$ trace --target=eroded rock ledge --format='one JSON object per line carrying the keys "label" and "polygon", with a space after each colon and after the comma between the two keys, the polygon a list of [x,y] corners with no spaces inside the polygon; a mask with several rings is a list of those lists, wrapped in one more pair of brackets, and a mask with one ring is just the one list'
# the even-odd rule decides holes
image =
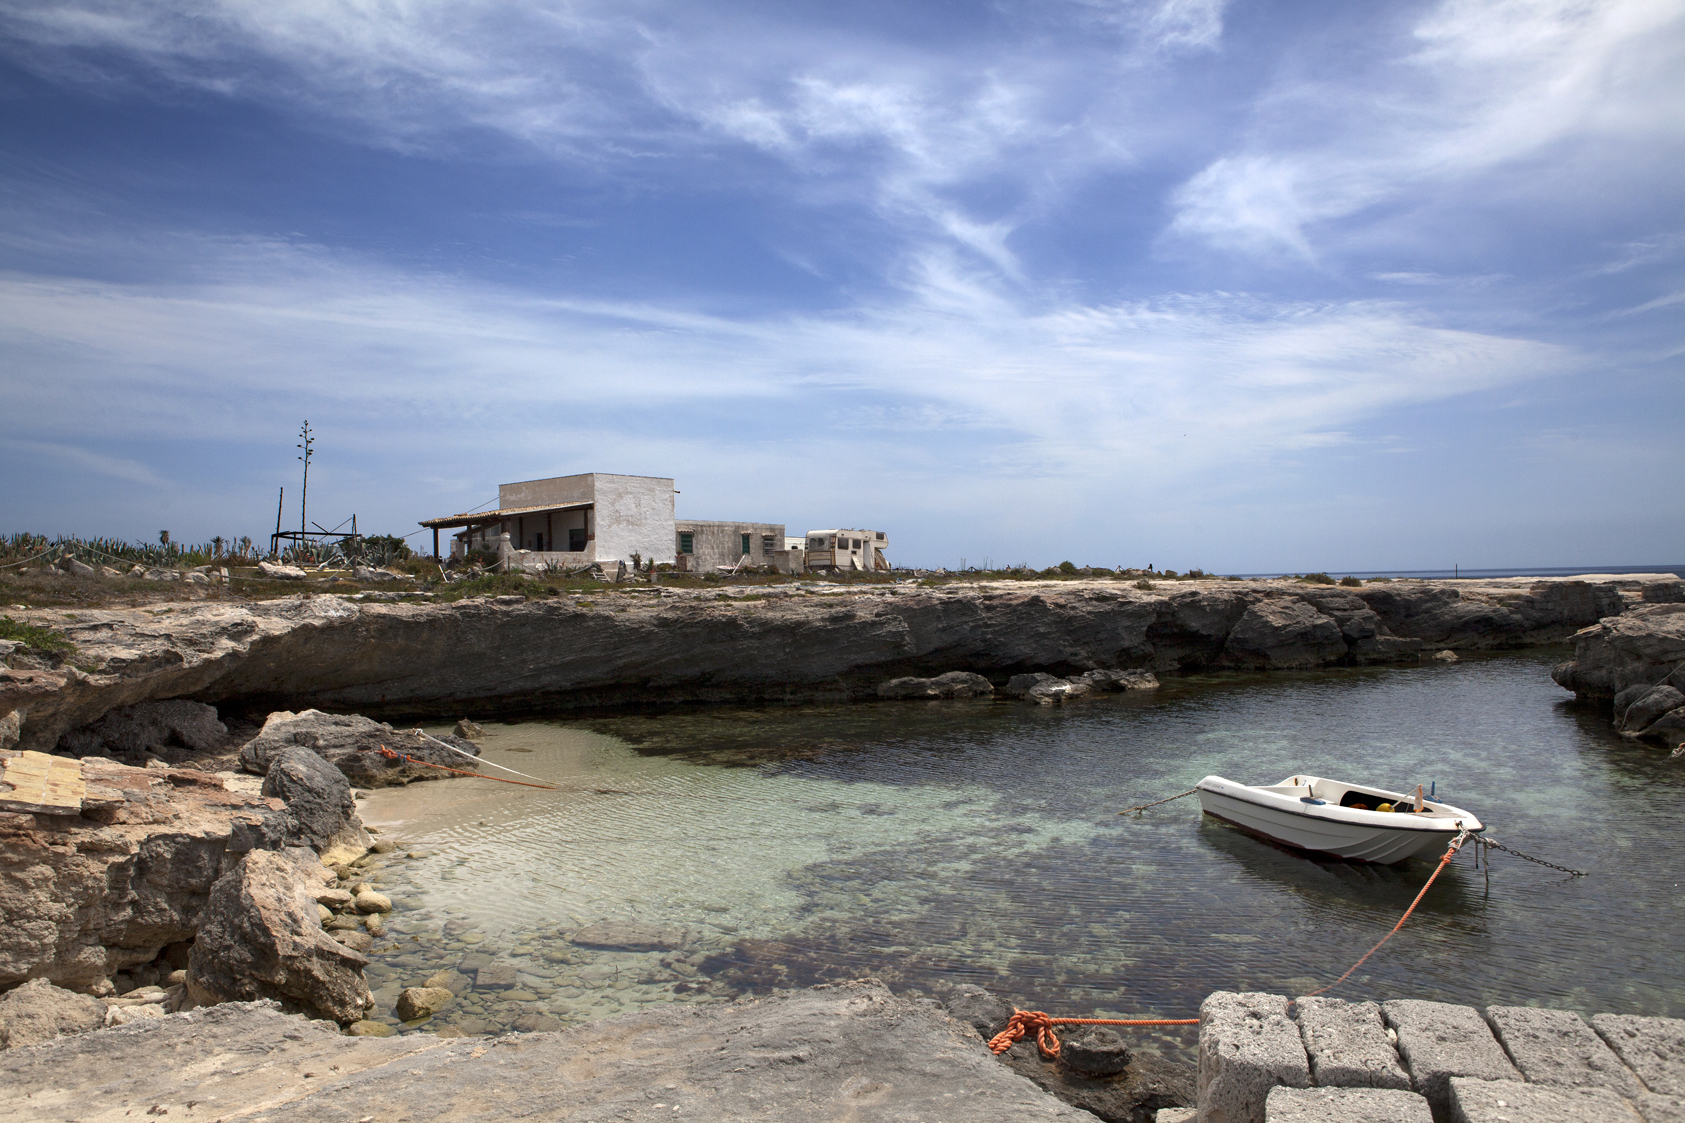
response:
{"label": "eroded rock ledge", "polygon": [[1575,657],[1552,670],[1555,681],[1583,701],[1611,709],[1614,723],[1624,734],[1657,741],[1676,749],[1685,742],[1685,593],[1678,582],[1669,587],[1660,584],[1647,588],[1645,600],[1622,615],[1603,619],[1573,635]]}
{"label": "eroded rock ledge", "polygon": [[1480,650],[1557,641],[1627,607],[1615,581],[1551,580],[1484,584],[1409,582],[1346,588],[1279,582],[1212,581],[1142,590],[1117,582],[981,584],[931,588],[871,586],[813,592],[756,586],[729,593],[657,590],[531,601],[508,597],[419,605],[356,604],[328,594],[241,605],[219,603],[65,613],[13,613],[62,630],[88,666],[0,670],[0,721],[13,712],[22,747],[50,751],[62,736],[121,706],[154,699],[185,698],[250,710],[313,707],[383,716],[457,716],[464,702],[526,712],[629,703],[792,701],[876,697],[876,684],[898,677],[971,670],[1003,683],[1012,675],[1043,670],[1065,675],[1106,668],[1137,668],[1159,672],[1217,668],[1287,669],[1416,659],[1438,649]]}

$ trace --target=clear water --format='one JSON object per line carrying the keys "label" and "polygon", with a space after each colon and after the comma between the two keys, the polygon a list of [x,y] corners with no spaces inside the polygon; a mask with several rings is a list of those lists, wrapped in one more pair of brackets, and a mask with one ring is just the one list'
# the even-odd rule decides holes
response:
{"label": "clear water", "polygon": [[[1655,748],[1623,740],[1549,681],[1550,652],[1414,668],[1173,679],[1163,689],[1045,708],[1001,701],[730,709],[486,726],[485,758],[570,788],[556,793],[467,778],[374,793],[363,812],[405,848],[375,876],[400,905],[370,973],[385,1014],[399,989],[461,962],[509,961],[521,971],[515,990],[470,990],[421,1029],[495,1030],[528,1013],[582,1021],[656,1001],[708,1001],[830,979],[877,975],[897,990],[936,993],[957,982],[978,982],[1030,1006],[1069,1016],[1189,1017],[1215,988],[1303,993],[1335,979],[1397,921],[1438,858],[1386,868],[1307,860],[1202,817],[1192,797],[1126,818],[1116,810],[1187,789],[1208,772],[1268,784],[1300,770],[1399,788],[1437,781],[1439,797],[1476,812],[1504,843],[1590,873],[1576,879],[1499,854],[1490,873],[1459,856],[1400,935],[1333,994],[1685,1016],[1681,879],[1685,768]],[[609,919],[677,928],[682,947],[650,952],[589,950],[569,941],[578,928]],[[1171,1029],[1155,1045],[1181,1053],[1192,1036]]]}

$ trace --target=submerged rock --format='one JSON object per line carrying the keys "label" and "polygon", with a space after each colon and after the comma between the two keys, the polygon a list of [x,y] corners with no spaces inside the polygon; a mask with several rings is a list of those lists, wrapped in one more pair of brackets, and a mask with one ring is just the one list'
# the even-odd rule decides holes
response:
{"label": "submerged rock", "polygon": [[682,928],[626,921],[604,921],[576,930],[570,938],[575,945],[595,948],[634,951],[674,950],[683,947],[686,942],[686,933]]}

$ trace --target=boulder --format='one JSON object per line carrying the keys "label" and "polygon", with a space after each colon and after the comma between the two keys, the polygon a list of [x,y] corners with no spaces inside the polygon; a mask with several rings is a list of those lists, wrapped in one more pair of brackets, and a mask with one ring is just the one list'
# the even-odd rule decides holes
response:
{"label": "boulder", "polygon": [[66,556],[61,563],[61,568],[67,572],[77,576],[90,577],[98,575],[98,570],[74,557]]}
{"label": "boulder", "polygon": [[1554,668],[1552,677],[1562,687],[1572,691],[1583,700],[1609,701],[1634,685],[1655,686],[1667,681],[1677,689],[1685,690],[1685,684],[1671,678],[1685,666],[1685,604],[1641,605],[1622,615],[1601,620],[1573,635],[1574,658]]}
{"label": "boulder", "polygon": [[1011,697],[1025,697],[1038,685],[1057,683],[1062,681],[1056,676],[1042,672],[1011,675],[1002,692]]}
{"label": "boulder", "polygon": [[100,575],[109,578],[120,578],[125,575],[118,570],[108,566],[101,566],[99,569]]}
{"label": "boulder", "polygon": [[[287,747],[308,747],[339,769],[351,783],[360,787],[391,786],[415,781],[448,778],[456,774],[428,764],[472,771],[479,749],[473,742],[449,733],[439,739],[469,754],[465,757],[411,731],[395,731],[392,726],[355,715],[331,715],[314,709],[297,713],[281,711],[270,714],[258,736],[244,746],[239,757],[245,771],[265,775],[274,757]],[[381,753],[382,748],[404,755],[409,760],[389,758]]]}
{"label": "boulder", "polygon": [[[297,745],[285,748],[273,758],[262,785],[262,795],[284,799],[291,826],[288,833],[288,844],[310,846],[326,866],[351,861],[369,851],[373,840],[363,828],[347,778],[313,750]],[[324,890],[335,894],[341,890]]]}
{"label": "boulder", "polygon": [[1645,736],[1663,741],[1667,745],[1676,747],[1685,743],[1685,705],[1662,715],[1649,725],[1645,731]]}
{"label": "boulder", "polygon": [[466,718],[461,718],[457,723],[454,730],[456,736],[467,740],[476,742],[484,738],[485,734],[483,728],[476,723]]}
{"label": "boulder", "polygon": [[253,851],[213,886],[189,959],[187,991],[199,1004],[272,998],[291,1008],[346,1024],[358,1021],[373,1001],[361,972],[368,961],[363,955],[335,941],[320,927],[310,881],[321,868],[312,855]]}
{"label": "boulder", "polygon": [[1294,597],[1266,597],[1251,605],[1229,633],[1223,649],[1223,661],[1229,665],[1277,669],[1323,666],[1346,655],[1347,647],[1338,623],[1304,601]]}
{"label": "boulder", "polygon": [[388,897],[371,889],[365,889],[355,895],[353,903],[357,911],[364,914],[383,914],[392,911],[393,905]]}
{"label": "boulder", "polygon": [[396,1001],[395,1008],[397,1015],[401,1020],[408,1021],[431,1016],[451,1001],[454,996],[450,990],[440,987],[409,987],[401,991]]}
{"label": "boulder", "polygon": [[1432,658],[1436,661],[1444,663],[1452,663],[1459,662],[1460,658],[1455,651],[1449,649],[1445,649],[1435,653]]}
{"label": "boulder", "polygon": [[264,562],[260,562],[258,567],[263,577],[273,580],[303,581],[307,575],[305,570],[298,567]]}
{"label": "boulder", "polygon": [[1642,732],[1664,714],[1685,705],[1685,694],[1669,685],[1663,684],[1652,688],[1630,705],[1622,716],[1622,728],[1624,732],[1635,733]]}
{"label": "boulder", "polygon": [[1112,670],[1108,669],[1096,669],[1079,676],[1073,676],[1069,681],[1083,681],[1095,689],[1105,691],[1157,690],[1160,684],[1153,672],[1135,669]]}
{"label": "boulder", "polygon": [[330,929],[329,934],[335,941],[360,953],[366,953],[371,950],[374,944],[375,937],[368,932],[358,929],[347,930],[343,929]]}
{"label": "boulder", "polygon": [[0,997],[0,1049],[40,1044],[60,1035],[83,1032],[104,1026],[107,1008],[100,1000],[55,986],[45,979],[37,978],[29,981]]}
{"label": "boulder", "polygon": [[1059,1058],[1061,1064],[1074,1071],[1097,1076],[1109,1076],[1121,1073],[1129,1066],[1132,1056],[1121,1036],[1115,1031],[1103,1026],[1092,1026],[1071,1035],[1063,1040]]}
{"label": "boulder", "polygon": [[954,671],[930,678],[902,677],[885,682],[876,687],[879,698],[896,700],[911,699],[966,698],[991,697],[995,688],[984,676],[970,672]]}
{"label": "boulder", "polygon": [[164,701],[144,702],[112,709],[97,720],[62,737],[57,752],[73,756],[109,755],[130,763],[142,763],[149,753],[171,764],[221,751],[229,734],[213,706],[182,699]]}
{"label": "boulder", "polygon": [[360,566],[354,568],[352,575],[355,580],[362,582],[385,582],[399,579],[400,575],[384,570]]}
{"label": "boulder", "polygon": [[1013,1005],[980,986],[973,984],[963,984],[955,987],[943,1001],[950,1014],[958,1020],[971,1026],[986,1043],[1005,1027],[1014,1011]]}

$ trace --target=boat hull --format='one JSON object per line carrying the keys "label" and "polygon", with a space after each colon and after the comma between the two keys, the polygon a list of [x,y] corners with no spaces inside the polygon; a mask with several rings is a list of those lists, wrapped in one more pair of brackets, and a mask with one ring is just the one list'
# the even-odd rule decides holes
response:
{"label": "boat hull", "polygon": [[[1390,864],[1400,863],[1425,851],[1442,852],[1464,828],[1464,821],[1432,816],[1406,816],[1375,812],[1348,813],[1339,807],[1294,809],[1285,798],[1271,799],[1267,793],[1209,776],[1197,790],[1204,812],[1261,838],[1299,850],[1357,861]],[[1477,819],[1469,829],[1480,830]]]}

